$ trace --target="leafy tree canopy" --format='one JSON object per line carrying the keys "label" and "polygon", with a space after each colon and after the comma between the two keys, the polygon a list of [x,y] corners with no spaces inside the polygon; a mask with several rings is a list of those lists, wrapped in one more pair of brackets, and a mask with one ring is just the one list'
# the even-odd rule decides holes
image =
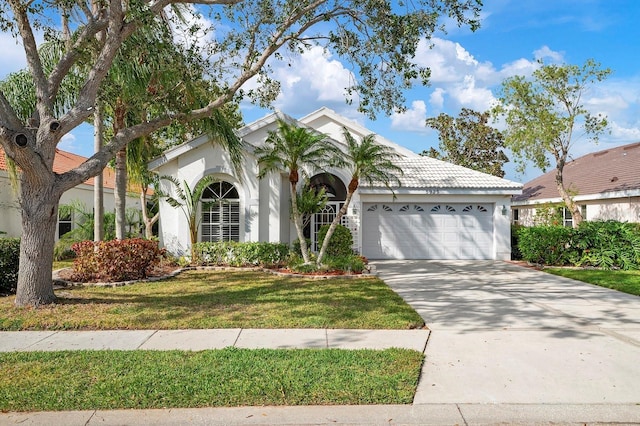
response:
{"label": "leafy tree canopy", "polygon": [[490,112],[481,113],[464,107],[459,116],[455,118],[443,113],[436,117],[428,118],[425,124],[439,132],[439,151],[433,148],[420,154],[455,164],[500,177],[504,177],[503,164],[509,161],[504,152],[504,138],[501,132],[489,125]]}
{"label": "leafy tree canopy", "polygon": [[584,105],[585,96],[591,87],[607,78],[612,71],[607,68],[603,69],[596,61],[589,59],[581,66],[568,64],[556,65],[543,65],[533,73],[532,77],[518,76],[506,79],[503,83],[498,105],[494,110],[495,114],[504,118],[506,124],[505,137],[505,144],[513,153],[521,172],[529,161],[544,172],[550,165],[553,158],[556,174],[555,179],[558,192],[567,207],[572,214],[574,227],[578,226],[583,218],[579,207],[573,200],[573,196],[565,185],[563,172],[572,146],[583,137],[598,141],[599,137],[607,128],[607,118],[599,114],[592,114]]}

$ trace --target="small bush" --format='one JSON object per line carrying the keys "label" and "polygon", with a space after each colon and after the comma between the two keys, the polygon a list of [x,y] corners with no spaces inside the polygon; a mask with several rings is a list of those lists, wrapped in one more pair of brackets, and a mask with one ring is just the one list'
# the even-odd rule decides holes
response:
{"label": "small bush", "polygon": [[13,294],[16,290],[18,278],[20,247],[20,238],[0,238],[0,294]]}
{"label": "small bush", "polygon": [[576,246],[573,244],[574,230],[563,226],[539,226],[535,227],[524,227],[519,229],[518,234],[518,248],[522,255],[523,259],[529,262],[547,265],[567,265],[576,262],[579,257]]}
{"label": "small bush", "polygon": [[195,244],[195,258],[192,262],[197,265],[225,265],[238,267],[243,266],[251,266],[274,267],[286,264],[289,249],[288,245],[281,243],[255,242],[204,242]]}
{"label": "small bush", "polygon": [[[292,242],[291,247],[291,251],[299,256],[301,256],[302,255],[300,242],[298,238],[297,238]],[[307,246],[308,249],[312,248],[311,247],[311,240],[307,238],[308,239],[305,239]],[[309,252],[311,253],[310,249]]]}
{"label": "small bush", "polygon": [[342,271],[346,273],[360,273],[365,269],[365,264],[362,257],[357,255],[352,254],[345,256],[327,256],[324,261],[330,271]]}
{"label": "small bush", "polygon": [[519,232],[523,225],[511,225],[511,260],[522,260],[523,258],[522,254],[519,248]]}
{"label": "small bush", "polygon": [[165,256],[165,250],[158,247],[158,242],[141,239],[128,239],[124,240],[103,241],[98,243],[87,241],[74,244],[72,248],[76,255],[74,262],[74,279],[80,281],[92,281],[96,280],[109,282],[141,279],[146,278],[153,268],[157,266]]}
{"label": "small bush", "polygon": [[582,255],[577,263],[580,266],[593,266],[607,269],[618,268],[626,270],[637,269],[640,265],[640,225],[635,223],[623,223],[615,221],[600,221],[596,222],[582,222],[576,231],[576,239]]}
{"label": "small bush", "polygon": [[[326,255],[336,257],[349,256],[353,254],[353,238],[350,230],[344,226],[338,225],[335,230],[328,245]],[[318,234],[318,246],[321,247],[330,225],[324,225],[320,227]]]}

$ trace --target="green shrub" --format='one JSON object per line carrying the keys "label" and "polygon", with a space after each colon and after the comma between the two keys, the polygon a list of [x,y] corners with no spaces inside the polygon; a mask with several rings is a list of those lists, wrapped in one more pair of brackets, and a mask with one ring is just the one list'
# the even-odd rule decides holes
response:
{"label": "green shrub", "polygon": [[126,239],[122,240],[103,241],[96,243],[92,241],[85,241],[74,244],[72,248],[76,254],[74,262],[74,279],[80,281],[92,281],[96,280],[109,282],[141,279],[146,278],[153,268],[157,266],[165,256],[165,250],[158,247],[158,242],[144,239]]}
{"label": "green shrub", "polygon": [[362,257],[354,254],[344,256],[327,256],[324,261],[329,270],[336,271],[342,271],[348,273],[361,273],[365,267],[365,263]]}
{"label": "green shrub", "polygon": [[289,249],[288,245],[281,243],[255,242],[203,242],[195,244],[194,248],[195,258],[191,262],[197,265],[225,265],[238,267],[243,266],[251,266],[274,267],[286,264]]}
{"label": "green shrub", "polygon": [[626,270],[637,269],[640,265],[640,225],[635,223],[623,223],[615,221],[599,221],[595,222],[582,222],[575,233],[578,246],[581,250],[581,256],[577,264],[581,266],[593,266],[607,269],[618,268]]}
{"label": "green shrub", "polygon": [[[350,230],[344,226],[338,224],[333,234],[327,248],[326,256],[333,256],[335,257],[348,256],[353,254],[353,238]],[[318,232],[318,245],[321,247],[330,225],[322,225]]]}
{"label": "green shrub", "polygon": [[[300,242],[298,238],[297,238],[292,242],[291,247],[291,251],[299,256],[302,256]],[[307,238],[308,239],[305,239],[307,246],[308,250],[311,246],[311,240]]]}
{"label": "green shrub", "polygon": [[523,258],[522,254],[519,248],[519,233],[522,225],[513,224],[511,227],[511,260],[522,260]]}
{"label": "green shrub", "polygon": [[522,255],[523,259],[529,262],[547,265],[566,265],[575,263],[580,257],[578,248],[573,242],[575,231],[571,228],[560,226],[539,226],[535,227],[523,227],[518,230],[518,248]]}
{"label": "green shrub", "polygon": [[605,269],[618,268],[627,270],[640,268],[640,225],[633,223],[623,223],[615,221],[603,221],[589,222],[585,221],[576,229],[559,226],[541,226],[517,229],[518,246],[524,260],[545,265],[567,265],[600,267]]}
{"label": "green shrub", "polygon": [[19,265],[20,247],[20,238],[0,238],[0,294],[10,294],[15,293],[17,285]]}

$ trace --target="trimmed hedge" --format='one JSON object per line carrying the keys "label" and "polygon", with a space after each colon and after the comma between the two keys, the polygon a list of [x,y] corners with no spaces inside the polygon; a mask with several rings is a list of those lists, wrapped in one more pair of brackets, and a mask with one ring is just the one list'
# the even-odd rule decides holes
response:
{"label": "trimmed hedge", "polygon": [[[353,245],[353,239],[351,231],[345,226],[338,224],[332,236],[327,249],[326,256],[339,257],[350,256],[354,254],[352,247]],[[318,232],[318,247],[322,246],[325,237],[330,225],[322,225]]]}
{"label": "trimmed hedge", "polygon": [[196,243],[194,247],[195,259],[191,259],[193,264],[198,265],[235,266],[233,267],[250,266],[275,267],[286,264],[290,250],[288,245],[283,243],[253,242],[206,242]]}
{"label": "trimmed hedge", "polygon": [[559,226],[548,226],[524,227],[517,230],[518,248],[524,260],[535,263],[546,265],[555,265],[592,266],[608,269],[617,268],[627,270],[640,268],[640,225],[635,223],[623,223],[615,221],[605,221],[589,222],[585,221],[576,229]]}
{"label": "trimmed hedge", "polygon": [[136,238],[132,239],[105,241],[98,242],[86,241],[75,243],[71,249],[77,254],[74,263],[74,279],[80,281],[104,281],[108,282],[134,280],[146,278],[153,268],[157,266],[166,256],[166,251],[159,248],[157,241],[148,240]]}
{"label": "trimmed hedge", "polygon": [[13,294],[16,290],[18,278],[20,247],[20,238],[0,238],[0,294]]}

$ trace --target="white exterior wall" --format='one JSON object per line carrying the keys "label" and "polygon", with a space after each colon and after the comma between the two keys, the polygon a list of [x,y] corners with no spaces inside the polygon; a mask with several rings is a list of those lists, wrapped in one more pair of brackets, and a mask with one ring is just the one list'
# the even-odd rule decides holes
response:
{"label": "white exterior wall", "polygon": [[[21,233],[21,211],[6,172],[0,172],[0,230],[6,232],[6,237],[19,237]],[[63,193],[59,204],[70,204],[73,202],[79,202],[85,206],[85,211],[90,212],[93,208],[93,186],[85,184],[81,184]],[[113,192],[111,188],[104,188],[104,206],[105,212],[113,212],[115,209],[115,202]],[[127,196],[126,203],[127,208],[133,208],[140,210],[140,202],[139,197],[132,194]],[[58,236],[56,229],[56,241]]]}
{"label": "white exterior wall", "polygon": [[[252,154],[246,152],[242,168],[242,174],[238,177],[230,165],[231,163],[228,153],[220,147],[206,142],[196,148],[188,151],[156,169],[160,175],[172,175],[182,184],[185,180],[191,189],[204,177],[210,175],[233,184],[238,191],[240,200],[240,241],[275,241],[279,238],[280,222],[275,223],[268,215],[260,217],[261,208],[278,212],[276,208],[279,204],[278,191],[271,191],[271,185],[277,185],[277,177],[270,176],[260,183],[257,178],[258,170],[256,161]],[[172,207],[163,201],[160,205],[160,232],[161,244],[176,255],[184,255],[190,251],[190,235],[187,220],[182,209]],[[173,185],[166,181],[162,181],[162,190],[168,193],[174,194]],[[260,233],[260,220],[269,225],[268,230]],[[265,195],[261,204],[261,195]]]}
{"label": "white exterior wall", "polygon": [[[613,220],[623,222],[640,222],[640,197],[627,197],[623,198],[592,200],[576,200],[577,205],[586,205],[586,215],[585,220],[594,221],[598,221]],[[516,205],[511,206],[515,209],[518,209],[519,213],[518,224],[525,226],[532,226],[535,224],[536,208],[544,204]],[[559,200],[555,205],[562,206]]]}

